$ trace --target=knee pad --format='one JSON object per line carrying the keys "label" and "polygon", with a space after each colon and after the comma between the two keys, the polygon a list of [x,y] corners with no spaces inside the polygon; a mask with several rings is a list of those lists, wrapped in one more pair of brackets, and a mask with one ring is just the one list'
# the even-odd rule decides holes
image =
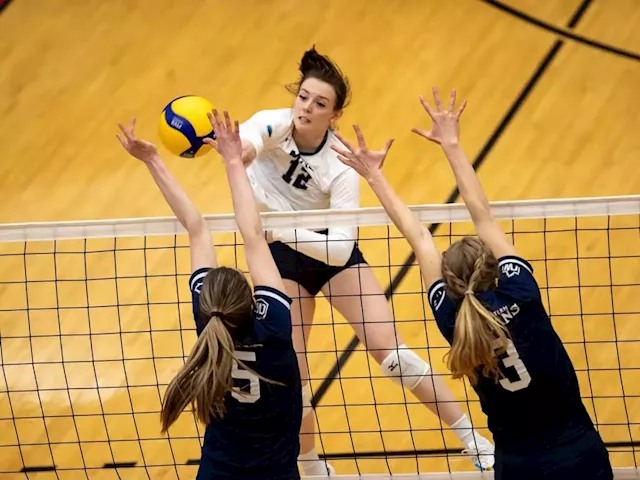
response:
{"label": "knee pad", "polygon": [[302,418],[304,418],[311,413],[312,409],[311,400],[311,395],[308,382],[302,385],[302,404],[303,408],[302,413]]}
{"label": "knee pad", "polygon": [[395,350],[381,363],[381,367],[384,374],[399,385],[411,391],[417,387],[431,370],[430,364],[428,364],[413,351],[403,344]]}

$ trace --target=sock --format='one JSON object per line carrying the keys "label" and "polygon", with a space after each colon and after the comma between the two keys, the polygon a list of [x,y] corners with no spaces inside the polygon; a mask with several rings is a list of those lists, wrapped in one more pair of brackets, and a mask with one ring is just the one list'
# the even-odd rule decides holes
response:
{"label": "sock", "polygon": [[466,446],[475,443],[473,427],[466,414],[450,426],[454,431],[462,443],[462,444]]}
{"label": "sock", "polygon": [[315,448],[307,452],[298,456],[298,461],[301,465],[305,475],[327,475],[327,471],[328,467],[326,462],[320,459]]}

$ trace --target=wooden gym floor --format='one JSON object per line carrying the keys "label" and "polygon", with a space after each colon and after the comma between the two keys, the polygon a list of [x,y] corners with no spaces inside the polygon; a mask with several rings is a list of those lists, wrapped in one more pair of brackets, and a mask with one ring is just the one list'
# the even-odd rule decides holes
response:
{"label": "wooden gym floor", "polygon": [[[297,78],[297,60],[311,44],[335,58],[352,81],[353,99],[339,126],[351,138],[351,123],[359,122],[372,146],[392,136],[397,139],[384,170],[407,204],[444,203],[454,187],[452,175],[437,148],[410,134],[411,127],[428,123],[416,97],[437,84],[444,93],[455,87],[469,102],[462,123],[462,139],[470,158],[478,160],[479,174],[491,200],[639,194],[640,108],[640,13],[635,0],[507,0],[498,5],[479,0],[440,2],[434,0],[266,2],[261,0],[178,2],[168,0],[67,2],[14,0],[0,16],[0,165],[0,222],[60,221],[171,215],[146,170],[123,152],[115,138],[116,123],[137,115],[139,136],[155,141],[158,114],[170,98],[189,93],[203,95],[241,121],[260,109],[289,106],[292,99],[283,86]],[[0,320],[2,367],[0,382],[0,469],[3,478],[23,478],[22,468],[56,465],[57,471],[30,472],[31,478],[192,478],[196,467],[184,463],[199,456],[198,430],[189,414],[184,414],[168,438],[160,436],[157,413],[161,394],[195,338],[190,316],[186,285],[187,257],[185,248],[174,248],[173,237],[125,240],[0,245]],[[639,308],[640,246],[638,217],[613,219],[607,236],[607,220],[548,222],[545,236],[540,222],[518,222],[515,237],[516,243],[529,259],[564,258],[533,263],[553,312],[554,321],[579,370],[585,400],[606,442],[640,442]],[[438,420],[418,405],[402,406],[403,392],[386,379],[368,379],[379,374],[359,346],[343,370],[341,380],[330,383],[317,408],[323,448],[340,473],[411,472],[473,469],[468,459],[437,457],[438,450],[459,451],[454,435],[440,433]],[[444,341],[432,321],[426,323],[418,271],[412,268],[392,301],[403,339],[443,373]],[[164,156],[168,165],[202,211],[208,214],[231,212],[231,201],[219,160],[213,154],[194,161]],[[344,351],[353,336],[350,328],[320,300],[309,350],[314,389],[320,388],[336,361],[335,350]],[[385,229],[363,229],[361,247],[386,287],[410,252],[402,238],[387,242]],[[354,449],[359,452],[422,450],[431,454],[419,458],[349,458]],[[640,454],[611,447],[614,466],[637,466]],[[463,383],[447,380],[459,398],[476,398]],[[362,185],[361,206],[378,206],[368,187]],[[475,425],[487,425],[476,402],[469,406]],[[233,246],[219,248],[221,261],[234,262]],[[445,246],[451,229],[443,225],[438,231]],[[112,463],[151,468],[101,468]],[[219,235],[217,242],[233,242],[233,235]],[[457,226],[452,233],[462,234],[469,226]]]}

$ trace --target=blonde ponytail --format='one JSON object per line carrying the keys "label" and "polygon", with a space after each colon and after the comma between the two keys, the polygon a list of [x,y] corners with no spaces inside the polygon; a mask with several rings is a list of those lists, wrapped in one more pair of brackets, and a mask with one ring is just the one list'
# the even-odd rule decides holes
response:
{"label": "blonde ponytail", "polygon": [[452,346],[447,356],[447,365],[455,379],[467,376],[473,386],[478,382],[478,369],[483,377],[499,380],[503,375],[499,367],[497,353],[506,349],[509,333],[505,325],[486,308],[478,299],[475,294],[493,287],[498,276],[497,261],[486,245],[477,238],[467,237],[451,246],[443,257],[443,275],[449,291],[454,298],[462,298],[455,325]]}
{"label": "blonde ponytail", "polygon": [[193,405],[196,417],[204,424],[208,424],[211,420],[221,418],[225,412],[225,396],[233,387],[233,380],[231,375],[234,358],[234,343],[232,337],[218,315],[212,317],[206,325],[191,351],[183,367],[169,385],[165,394],[161,413],[162,433],[166,432],[182,412],[189,404]]}

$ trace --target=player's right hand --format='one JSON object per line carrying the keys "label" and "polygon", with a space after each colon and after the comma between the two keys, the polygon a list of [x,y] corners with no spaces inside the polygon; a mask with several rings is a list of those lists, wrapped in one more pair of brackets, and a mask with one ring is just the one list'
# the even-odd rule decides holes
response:
{"label": "player's right hand", "polygon": [[116,136],[125,150],[134,157],[146,163],[150,162],[155,157],[158,155],[157,147],[153,144],[135,137],[135,131],[136,119],[133,117],[128,127],[126,129],[120,122],[118,125],[124,136],[124,138],[117,134]]}
{"label": "player's right hand", "polygon": [[237,161],[242,162],[242,142],[239,133],[239,124],[236,119],[232,125],[228,111],[224,111],[225,122],[223,122],[218,111],[215,108],[212,113],[207,114],[213,128],[215,136],[215,140],[205,137],[204,142],[212,146],[221,156],[225,164]]}
{"label": "player's right hand", "polygon": [[459,119],[463,112],[467,102],[464,100],[456,112],[455,112],[456,90],[451,91],[449,104],[447,109],[443,111],[439,92],[437,87],[433,87],[433,92],[436,110],[430,106],[422,95],[419,97],[423,107],[432,119],[432,126],[430,130],[418,128],[412,128],[412,132],[441,145],[456,144],[459,142]]}
{"label": "player's right hand", "polygon": [[362,176],[367,180],[378,174],[383,166],[388,152],[395,140],[389,138],[381,150],[375,151],[370,150],[367,146],[363,135],[358,125],[354,125],[354,128],[358,142],[358,147],[355,147],[337,132],[334,133],[340,141],[344,144],[347,150],[336,147],[332,145],[331,148],[338,154],[338,158],[341,162],[357,171]]}

